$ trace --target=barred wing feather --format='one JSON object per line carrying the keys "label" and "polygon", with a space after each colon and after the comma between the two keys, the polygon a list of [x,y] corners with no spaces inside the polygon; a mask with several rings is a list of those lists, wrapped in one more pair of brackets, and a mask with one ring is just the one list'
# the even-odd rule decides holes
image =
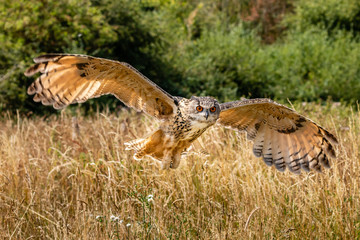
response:
{"label": "barred wing feather", "polygon": [[321,171],[321,165],[329,169],[329,157],[334,158],[336,157],[333,145],[337,145],[337,140],[332,134],[311,120],[304,117],[287,107],[279,104],[269,99],[252,99],[225,103],[221,104],[221,112],[218,122],[223,125],[238,130],[247,132],[247,138],[254,141],[253,152],[256,157],[262,157],[265,163],[269,166],[275,165],[276,169],[283,171],[287,168],[292,172],[299,174],[302,169],[306,171],[313,169],[317,171]]}
{"label": "barred wing feather", "polygon": [[84,102],[89,99],[98,97],[107,94],[111,94],[115,96],[125,104],[139,111],[143,111],[153,116],[163,119],[172,116],[175,112],[176,107],[172,96],[167,93],[154,83],[144,76],[129,64],[110,60],[83,55],[59,54],[48,54],[34,58],[35,64],[26,70],[25,75],[31,76],[38,72],[42,74],[28,87],[28,94],[35,94],[34,100],[45,105],[53,105],[54,108],[59,109],[63,108],[70,104]]}

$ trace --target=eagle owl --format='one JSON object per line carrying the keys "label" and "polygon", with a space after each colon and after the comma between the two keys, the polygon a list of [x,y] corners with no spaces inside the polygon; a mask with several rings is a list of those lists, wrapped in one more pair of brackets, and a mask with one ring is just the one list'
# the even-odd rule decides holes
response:
{"label": "eagle owl", "polygon": [[226,126],[238,131],[246,131],[248,139],[254,140],[253,152],[256,157],[261,157],[268,166],[274,165],[278,170],[283,171],[287,168],[292,172],[299,174],[302,169],[306,171],[313,169],[321,172],[321,166],[329,168],[329,158],[335,158],[335,152],[333,146],[337,144],[336,137],[311,120],[297,113],[293,110],[268,99],[254,99],[220,103],[214,97],[192,97],[188,99],[180,97],[172,96],[127,63],[120,62],[83,55],[61,54],[47,54],[34,59],[35,64],[26,70],[25,75],[30,76],[38,72],[42,73],[29,87],[27,91],[30,95],[35,94],[34,101],[47,105],[52,105],[56,109],[61,109],[72,103],[80,103],[92,98],[107,94],[112,94],[125,104],[138,111],[142,111],[162,121],[160,127],[148,137],[131,141],[125,144],[127,150],[135,150],[134,159],[141,159],[145,156],[149,156],[160,161],[163,169],[178,168],[181,158],[181,153],[188,149],[193,141],[197,138],[208,128],[216,123]]}

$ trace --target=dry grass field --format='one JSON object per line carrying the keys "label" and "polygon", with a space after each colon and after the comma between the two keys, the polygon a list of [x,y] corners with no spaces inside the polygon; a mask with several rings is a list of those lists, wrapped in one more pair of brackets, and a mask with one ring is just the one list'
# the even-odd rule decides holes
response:
{"label": "dry grass field", "polygon": [[73,119],[74,114],[68,109],[56,116],[26,118],[3,113],[0,124],[0,237],[6,239],[360,239],[360,136],[360,114],[349,107],[311,104],[306,105],[296,104],[295,109],[318,122],[336,135],[340,143],[336,150],[338,158],[331,161],[332,168],[319,173],[312,172],[295,175],[287,171],[282,173],[268,167],[252,154],[252,143],[242,134],[216,126],[208,130],[200,139],[194,153],[187,155],[177,170],[164,171],[151,159],[136,161],[132,159],[132,153],[124,150],[123,142],[146,135],[160,124],[149,117],[124,110],[114,114],[104,112],[85,117],[77,113],[78,128]]}

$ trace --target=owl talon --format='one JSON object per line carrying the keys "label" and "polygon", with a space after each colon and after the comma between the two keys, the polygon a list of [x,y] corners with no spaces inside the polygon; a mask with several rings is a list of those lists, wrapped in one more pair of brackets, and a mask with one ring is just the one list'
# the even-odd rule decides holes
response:
{"label": "owl talon", "polygon": [[175,160],[171,162],[170,167],[170,168],[174,169],[178,168],[180,164],[180,160],[175,159]]}

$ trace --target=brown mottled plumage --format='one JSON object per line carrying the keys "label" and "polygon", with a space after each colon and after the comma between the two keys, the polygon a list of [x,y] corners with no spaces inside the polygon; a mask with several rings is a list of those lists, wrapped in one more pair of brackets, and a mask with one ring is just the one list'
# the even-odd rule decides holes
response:
{"label": "brown mottled plumage", "polygon": [[181,153],[188,149],[193,141],[197,138],[209,127],[216,123],[241,131],[246,131],[249,139],[254,141],[253,153],[258,157],[262,157],[268,166],[275,165],[276,169],[283,171],[287,168],[294,173],[300,173],[301,168],[306,171],[313,169],[321,172],[321,166],[329,168],[329,157],[335,158],[335,152],[332,146],[337,144],[336,138],[326,130],[312,121],[300,115],[293,110],[268,99],[251,99],[219,104],[217,100],[211,97],[193,97],[189,99],[172,96],[158,86],[128,64],[84,55],[58,54],[49,54],[34,58],[35,64],[25,71],[25,76],[31,76],[38,72],[43,73],[28,87],[28,94],[35,94],[34,101],[41,102],[45,105],[51,105],[58,110],[72,103],[78,103],[107,94],[112,94],[128,106],[162,120],[161,127],[148,138],[134,140],[125,144],[127,150],[135,150],[134,158],[141,159],[146,155],[161,161],[163,169],[176,168],[180,165]]}

